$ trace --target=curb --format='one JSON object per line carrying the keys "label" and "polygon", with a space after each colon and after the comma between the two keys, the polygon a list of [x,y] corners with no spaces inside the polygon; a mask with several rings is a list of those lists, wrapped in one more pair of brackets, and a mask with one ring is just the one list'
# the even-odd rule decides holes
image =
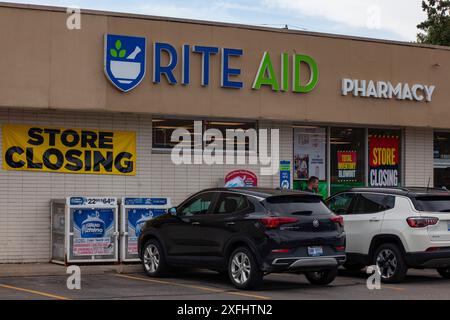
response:
{"label": "curb", "polygon": [[[52,264],[0,264],[0,278],[17,277],[27,277],[50,276],[67,276],[67,266]],[[84,265],[80,266],[81,274],[88,275],[101,275],[115,273],[121,274],[140,273],[142,272],[142,266],[139,264],[128,264],[124,265]]]}

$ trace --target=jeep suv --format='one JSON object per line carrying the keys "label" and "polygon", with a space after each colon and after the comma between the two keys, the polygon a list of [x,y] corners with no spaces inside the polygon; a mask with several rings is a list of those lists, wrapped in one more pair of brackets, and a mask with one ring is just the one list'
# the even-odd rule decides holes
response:
{"label": "jeep suv", "polygon": [[412,187],[413,188],[354,188],[334,195],[325,201],[330,209],[344,218],[347,238],[347,260],[344,266],[348,269],[358,270],[368,265],[377,265],[383,282],[401,282],[407,273],[408,268],[436,268],[439,274],[445,278],[450,278],[450,192],[440,189]]}
{"label": "jeep suv", "polygon": [[345,260],[345,237],[342,218],[331,212],[322,201],[320,196],[309,193],[257,188],[216,188],[201,191],[190,197],[168,213],[146,222],[138,242],[138,248],[145,272],[153,278],[167,273],[170,267],[195,267],[211,269],[228,275],[235,287],[242,289],[254,288],[259,285],[264,275],[274,272],[289,272],[304,273],[307,279],[314,284],[325,285],[331,283],[337,275],[337,269]]}

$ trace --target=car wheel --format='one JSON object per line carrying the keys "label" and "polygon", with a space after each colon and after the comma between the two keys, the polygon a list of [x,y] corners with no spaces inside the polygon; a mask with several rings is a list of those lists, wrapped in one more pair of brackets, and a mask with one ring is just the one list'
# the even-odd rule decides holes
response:
{"label": "car wheel", "polygon": [[378,267],[381,277],[381,281],[387,283],[394,283],[403,281],[407,273],[407,266],[405,262],[401,251],[396,244],[388,243],[389,244],[384,244],[378,247],[375,253],[374,258],[374,264]]}
{"label": "car wheel", "polygon": [[246,247],[239,247],[231,254],[229,259],[228,266],[228,271],[229,277],[234,286],[240,289],[250,289],[258,287],[262,283],[263,274],[259,268],[257,264],[256,260],[252,252]]}
{"label": "car wheel", "polygon": [[450,267],[445,267],[447,268],[438,268],[437,270],[438,272],[443,278],[450,279]]}
{"label": "car wheel", "polygon": [[337,275],[337,268],[332,268],[334,269],[322,270],[324,271],[311,272],[307,272],[306,271],[305,276],[310,283],[316,285],[325,285],[329,284],[334,281]]}
{"label": "car wheel", "polygon": [[366,265],[360,264],[345,264],[343,265],[346,270],[354,272],[362,270],[365,266]]}
{"label": "car wheel", "polygon": [[151,239],[145,244],[143,253],[143,257],[142,261],[144,270],[147,275],[151,277],[157,277],[165,275],[168,271],[168,267],[166,263],[165,256],[161,245],[157,239]]}

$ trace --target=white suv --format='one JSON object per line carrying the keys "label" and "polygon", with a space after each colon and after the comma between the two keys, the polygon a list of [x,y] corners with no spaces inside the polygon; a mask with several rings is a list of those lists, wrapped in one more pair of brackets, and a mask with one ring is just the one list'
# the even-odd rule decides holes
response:
{"label": "white suv", "polygon": [[346,245],[347,261],[344,266],[351,270],[359,270],[368,265],[379,265],[383,282],[398,282],[403,280],[406,275],[408,268],[436,268],[440,275],[445,278],[450,279],[450,192],[440,189],[412,187],[414,188],[354,188],[334,195],[325,201],[332,211],[344,218],[347,243]]}

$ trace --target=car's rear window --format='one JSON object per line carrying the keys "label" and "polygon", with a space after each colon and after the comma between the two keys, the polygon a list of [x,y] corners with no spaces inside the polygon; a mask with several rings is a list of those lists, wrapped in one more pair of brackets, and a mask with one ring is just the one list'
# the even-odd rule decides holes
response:
{"label": "car's rear window", "polygon": [[422,196],[420,197],[416,197],[414,200],[414,205],[416,209],[420,211],[443,212],[450,212],[450,196]]}
{"label": "car's rear window", "polygon": [[323,203],[320,197],[316,196],[303,196],[289,195],[287,196],[275,196],[267,198],[263,202],[263,203],[267,210],[274,214],[282,216],[286,216],[311,215],[330,214],[331,212],[329,208]]}

